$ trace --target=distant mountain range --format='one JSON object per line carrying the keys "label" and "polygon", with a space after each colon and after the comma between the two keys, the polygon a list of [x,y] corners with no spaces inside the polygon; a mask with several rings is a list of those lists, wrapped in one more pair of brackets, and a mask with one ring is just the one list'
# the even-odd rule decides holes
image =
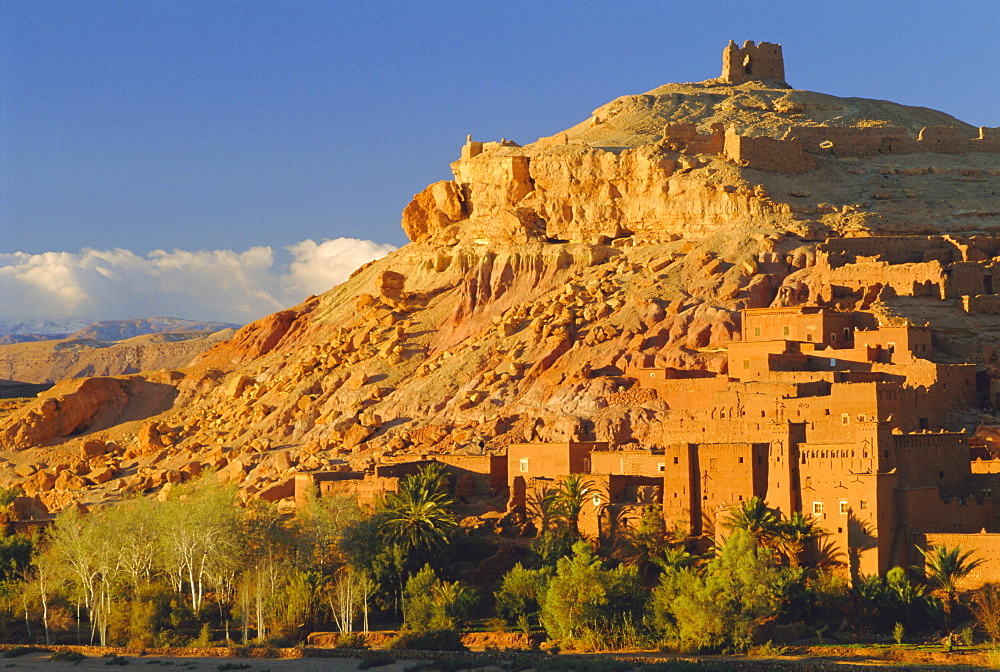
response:
{"label": "distant mountain range", "polygon": [[166,317],[153,317],[127,320],[111,320],[95,322],[88,320],[40,321],[29,321],[14,323],[0,321],[0,344],[9,344],[69,338],[90,339],[98,341],[117,341],[149,334],[176,332],[214,332],[241,326],[236,324],[205,321],[196,321]]}

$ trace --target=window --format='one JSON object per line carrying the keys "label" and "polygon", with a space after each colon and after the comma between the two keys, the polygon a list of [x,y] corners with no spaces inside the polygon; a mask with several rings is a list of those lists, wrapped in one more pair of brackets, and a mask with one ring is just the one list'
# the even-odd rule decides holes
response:
{"label": "window", "polygon": [[784,326],[783,329],[783,335],[785,336],[789,336],[790,334],[790,327],[788,326]]}
{"label": "window", "polygon": [[823,502],[813,502],[812,506],[813,516],[821,516],[823,513]]}
{"label": "window", "polygon": [[806,339],[808,342],[812,342],[813,338],[813,336],[810,332],[806,335]]}
{"label": "window", "polygon": [[811,488],[812,486],[812,481],[811,477],[806,477],[804,487],[807,488]]}
{"label": "window", "polygon": [[743,457],[739,457],[738,459],[738,463],[741,464],[745,463],[744,462],[744,458]]}
{"label": "window", "polygon": [[584,458],[583,461],[583,469],[585,473],[590,473],[591,469],[591,463],[590,458]]}
{"label": "window", "polygon": [[831,342],[835,342],[837,341],[837,337],[836,333],[831,333],[830,338]]}
{"label": "window", "polygon": [[852,340],[852,336],[851,332],[849,328],[844,328],[843,333],[843,337],[844,341],[848,341]]}
{"label": "window", "polygon": [[679,457],[676,457],[676,455],[673,459],[673,464],[679,464]]}
{"label": "window", "polygon": [[709,469],[714,470],[718,469],[717,468],[717,458],[710,458],[709,461]]}
{"label": "window", "polygon": [[841,416],[842,420],[842,425],[848,425],[849,423],[849,414],[845,413],[844,412]]}
{"label": "window", "polygon": [[761,328],[759,327],[755,327],[754,330],[754,336],[756,337],[760,337],[761,335]]}
{"label": "window", "polygon": [[519,464],[520,472],[524,473],[529,471],[529,458],[520,458]]}
{"label": "window", "polygon": [[598,507],[601,505],[602,498],[600,493],[597,493],[593,494],[592,499],[593,506]]}
{"label": "window", "polygon": [[749,359],[745,359],[744,361],[743,359],[743,368],[746,369],[750,369],[750,361]]}
{"label": "window", "polygon": [[665,463],[658,463],[657,466],[657,471],[660,472],[665,472]]}
{"label": "window", "polygon": [[868,508],[868,504],[867,500],[860,500],[859,504],[859,508],[862,510],[866,510]]}
{"label": "window", "polygon": [[848,514],[848,501],[839,501],[839,511],[842,516]]}

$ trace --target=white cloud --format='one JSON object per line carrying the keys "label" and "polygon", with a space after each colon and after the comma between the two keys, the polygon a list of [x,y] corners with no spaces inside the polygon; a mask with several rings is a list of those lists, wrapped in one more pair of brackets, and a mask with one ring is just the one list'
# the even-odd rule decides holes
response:
{"label": "white cloud", "polygon": [[349,238],[340,238],[317,243],[309,239],[287,247],[292,259],[287,265],[277,263],[271,247],[256,247],[240,252],[229,250],[193,251],[157,250],[144,257],[123,249],[99,250],[85,249],[78,253],[61,252],[0,254],[0,320],[15,322],[31,320],[61,320],[83,317],[94,319],[119,319],[160,316],[245,323],[300,301],[310,294],[320,294],[346,279],[354,269],[395,249],[390,245]]}

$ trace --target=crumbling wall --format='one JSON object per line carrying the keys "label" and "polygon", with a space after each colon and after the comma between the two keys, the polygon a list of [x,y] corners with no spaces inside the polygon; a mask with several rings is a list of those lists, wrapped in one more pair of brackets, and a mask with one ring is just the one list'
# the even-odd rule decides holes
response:
{"label": "crumbling wall", "polygon": [[854,157],[922,152],[951,153],[977,152],[1000,153],[1000,129],[981,127],[977,138],[962,138],[960,129],[953,127],[924,127],[915,139],[903,128],[883,126],[866,127],[830,126],[792,126],[782,138],[786,140],[799,139],[802,143],[803,149],[808,152],[829,154],[839,157]]}
{"label": "crumbling wall", "polygon": [[1000,314],[1000,296],[996,295],[965,295],[961,297],[963,310],[968,314],[973,315],[996,315]]}
{"label": "crumbling wall", "polygon": [[733,129],[727,129],[725,136],[724,152],[727,159],[739,165],[765,171],[792,174],[807,172],[816,168],[815,159],[804,152],[801,141],[796,138],[786,139],[778,139],[767,137],[752,137],[740,135]]}

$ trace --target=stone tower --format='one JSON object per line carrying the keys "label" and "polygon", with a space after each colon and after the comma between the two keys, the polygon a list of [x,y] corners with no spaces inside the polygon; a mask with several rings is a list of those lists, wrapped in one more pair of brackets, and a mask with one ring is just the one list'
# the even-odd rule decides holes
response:
{"label": "stone tower", "polygon": [[724,83],[736,85],[752,80],[756,81],[760,80],[773,82],[786,86],[781,45],[763,42],[758,45],[748,40],[740,48],[731,40],[723,51],[723,66],[721,79]]}

